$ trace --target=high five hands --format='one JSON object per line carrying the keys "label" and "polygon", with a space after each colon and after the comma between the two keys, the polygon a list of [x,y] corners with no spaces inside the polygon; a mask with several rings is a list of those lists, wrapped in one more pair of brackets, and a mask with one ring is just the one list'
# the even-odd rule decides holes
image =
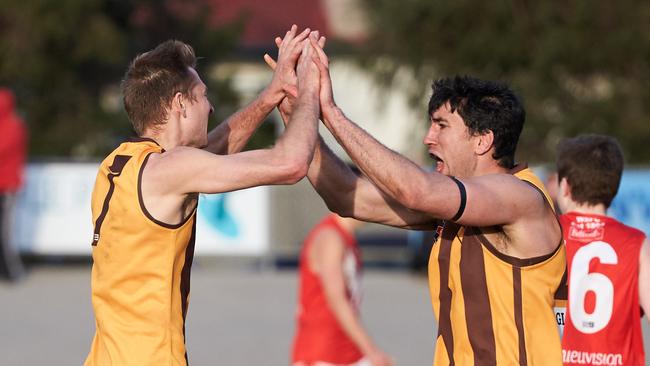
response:
{"label": "high five hands", "polygon": [[[326,37],[320,36],[318,31],[312,31],[308,28],[296,36],[298,27],[294,24],[286,34],[284,38],[276,37],[275,42],[278,48],[278,58],[276,62],[269,54],[264,54],[264,60],[274,72],[272,83],[277,83],[285,95],[278,107],[283,117],[283,121],[288,121],[293,109],[298,93],[298,77],[296,70],[298,60],[305,51],[309,49],[309,56],[319,71],[320,75],[320,90],[319,97],[321,104],[325,101],[328,106],[333,105],[333,101],[331,89],[331,81],[329,75],[329,62],[327,57],[323,50],[326,42]],[[326,112],[321,109],[321,113]]]}

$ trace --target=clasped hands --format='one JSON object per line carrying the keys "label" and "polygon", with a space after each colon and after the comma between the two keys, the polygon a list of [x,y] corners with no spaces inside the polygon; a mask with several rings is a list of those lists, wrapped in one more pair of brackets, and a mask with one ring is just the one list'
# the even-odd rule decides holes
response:
{"label": "clasped hands", "polygon": [[285,123],[288,121],[300,93],[313,91],[316,86],[321,109],[321,118],[324,122],[334,111],[336,107],[333,97],[332,86],[329,70],[329,60],[323,49],[327,40],[316,31],[312,31],[308,28],[299,33],[297,25],[293,25],[290,30],[286,32],[284,38],[276,37],[275,42],[278,48],[277,62],[268,54],[264,54],[264,60],[274,71],[273,78],[267,89],[276,97],[278,107]]}

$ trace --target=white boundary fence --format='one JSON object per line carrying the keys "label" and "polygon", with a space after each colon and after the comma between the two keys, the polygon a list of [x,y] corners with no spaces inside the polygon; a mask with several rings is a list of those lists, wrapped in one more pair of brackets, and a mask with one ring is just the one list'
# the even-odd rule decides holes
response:
{"label": "white boundary fence", "polygon": [[[91,249],[92,226],[90,207],[90,197],[98,167],[98,163],[30,163],[26,170],[26,183],[18,198],[14,229],[14,237],[22,253],[42,255],[90,255]],[[267,187],[259,187],[218,195],[201,195],[197,217],[196,255],[238,255],[263,256],[271,251],[271,189]],[[630,226],[636,227],[650,234],[650,169],[630,169],[625,172],[619,192],[610,209],[611,214]],[[281,220],[292,220],[291,212],[285,212]]]}

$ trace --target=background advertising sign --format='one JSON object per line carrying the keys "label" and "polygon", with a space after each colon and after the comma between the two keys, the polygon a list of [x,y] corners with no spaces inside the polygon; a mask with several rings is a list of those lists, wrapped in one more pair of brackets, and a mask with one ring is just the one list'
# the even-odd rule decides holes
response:
{"label": "background advertising sign", "polygon": [[26,168],[25,185],[19,195],[15,213],[14,232],[14,239],[22,252],[37,254],[70,255],[90,254],[93,230],[90,203],[90,199],[95,179],[99,165],[95,163],[31,163]]}
{"label": "background advertising sign", "polygon": [[270,248],[269,205],[269,187],[256,187],[249,189],[222,194],[210,195],[200,194],[197,216],[196,254],[231,255],[261,255],[266,253]]}
{"label": "background advertising sign", "polygon": [[642,170],[625,170],[618,193],[613,202],[608,213],[628,225],[640,229],[650,236],[650,170],[646,169]]}

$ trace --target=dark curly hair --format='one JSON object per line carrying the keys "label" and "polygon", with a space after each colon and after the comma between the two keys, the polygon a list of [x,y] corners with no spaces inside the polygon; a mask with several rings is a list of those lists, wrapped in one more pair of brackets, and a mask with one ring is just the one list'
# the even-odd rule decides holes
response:
{"label": "dark curly hair", "polygon": [[432,85],[432,95],[429,102],[428,109],[429,117],[439,108],[446,103],[450,103],[452,112],[456,111],[463,119],[471,134],[481,134],[492,130],[494,137],[494,149],[493,157],[500,166],[510,169],[514,166],[514,159],[518,140],[522,130],[525,119],[525,110],[520,100],[505,83],[478,79],[470,76],[455,76],[435,80]]}

